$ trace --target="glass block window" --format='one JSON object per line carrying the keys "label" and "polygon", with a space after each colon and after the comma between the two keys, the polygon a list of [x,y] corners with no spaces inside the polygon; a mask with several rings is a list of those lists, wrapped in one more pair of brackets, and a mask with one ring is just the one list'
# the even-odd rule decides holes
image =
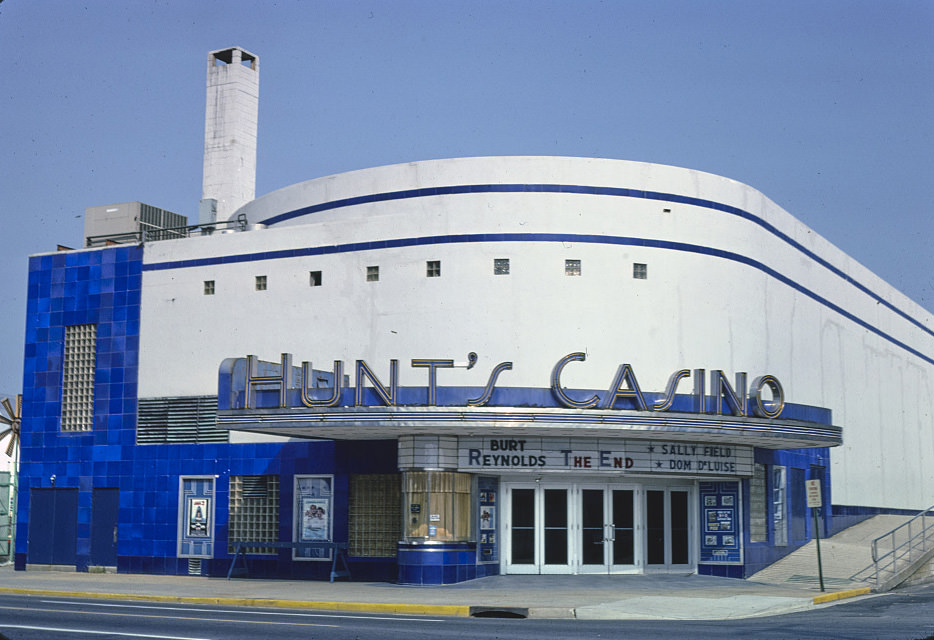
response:
{"label": "glass block window", "polygon": [[647,264],[643,263],[633,263],[633,278],[638,279],[647,279]]}
{"label": "glass block window", "polygon": [[510,260],[507,258],[498,258],[493,260],[493,271],[494,275],[509,275],[510,271]]}
{"label": "glass block window", "polygon": [[750,517],[750,542],[767,542],[767,466],[757,463],[754,466],[753,475],[749,481]]}
{"label": "glass block window", "polygon": [[267,288],[267,276],[263,275],[255,276],[255,291],[265,291]]}
{"label": "glass block window", "polygon": [[93,420],[96,343],[97,326],[93,324],[65,326],[65,333],[62,394],[62,416],[61,427],[63,431],[91,431]]}
{"label": "glass block window", "polygon": [[215,280],[206,280],[203,284],[203,291],[204,295],[215,295]]}
{"label": "glass block window", "polygon": [[401,513],[401,478],[399,474],[373,474],[369,475],[350,475],[349,514],[349,555],[359,557],[395,557],[402,530]]}
{"label": "glass block window", "polygon": [[[235,553],[235,541],[278,541],[279,513],[279,477],[274,475],[246,475],[244,476],[230,476],[228,553]],[[261,554],[275,554],[277,549],[257,546],[246,549],[248,553]]]}
{"label": "glass block window", "polygon": [[427,261],[427,271],[426,273],[427,277],[441,277],[441,261]]}
{"label": "glass block window", "polygon": [[565,261],[565,276],[581,276],[581,260],[569,259]]}
{"label": "glass block window", "polygon": [[372,282],[379,281],[379,266],[366,266],[366,281]]}
{"label": "glass block window", "polygon": [[317,287],[322,285],[322,271],[309,271],[309,284],[313,287]]}

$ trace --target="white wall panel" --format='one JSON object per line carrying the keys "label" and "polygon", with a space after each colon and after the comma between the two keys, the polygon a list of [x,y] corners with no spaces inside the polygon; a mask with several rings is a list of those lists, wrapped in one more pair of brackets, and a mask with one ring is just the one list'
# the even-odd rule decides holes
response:
{"label": "white wall panel", "polygon": [[[564,385],[602,388],[608,386],[619,363],[632,363],[644,390],[662,391],[670,373],[681,368],[724,369],[732,381],[735,371],[776,375],[784,384],[787,401],[828,407],[844,431],[844,445],[831,452],[834,503],[919,508],[927,506],[934,494],[933,365],[854,321],[849,315],[932,359],[934,337],[847,281],[852,278],[927,327],[934,327],[932,317],[758,192],[735,181],[690,170],[621,161],[566,158],[473,158],[381,167],[309,181],[264,196],[243,207],[251,223],[314,204],[375,193],[464,184],[563,184],[639,189],[689,196],[743,208],[818,255],[815,260],[754,221],[694,204],[607,195],[532,192],[453,194],[385,201],[334,209],[262,230],[147,244],[145,264],[392,239],[482,233],[592,234],[686,244],[743,255],[788,279],[786,283],[753,266],[722,257],[664,247],[548,241],[445,243],[144,271],[139,395],[152,396],[213,393],[216,388],[217,367],[223,358],[253,354],[272,361],[284,350],[328,370],[333,360],[366,359],[378,376],[388,378],[389,358],[399,358],[402,385],[424,385],[426,373],[408,366],[411,358],[464,358],[470,350],[480,354],[477,368],[439,371],[439,385],[484,385],[491,368],[500,361],[515,361],[514,370],[503,373],[501,385],[547,387],[552,365],[567,352],[586,351],[589,360],[566,367]],[[493,258],[510,258],[510,275],[493,276]],[[582,276],[564,276],[564,259],[581,259]],[[632,262],[648,264],[648,280],[632,279]],[[426,278],[427,260],[441,260],[441,278]],[[380,265],[380,282],[366,282],[366,266]],[[310,270],[322,271],[323,287],[309,287]],[[267,275],[268,290],[254,291],[254,276]],[[202,281],[215,280],[216,294],[203,296]],[[817,261],[825,260],[847,275],[846,279]]]}

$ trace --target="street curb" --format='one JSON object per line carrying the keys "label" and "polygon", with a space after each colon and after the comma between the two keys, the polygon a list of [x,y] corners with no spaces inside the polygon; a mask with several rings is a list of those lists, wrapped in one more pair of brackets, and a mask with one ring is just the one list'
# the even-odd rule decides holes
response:
{"label": "street curb", "polygon": [[313,609],[367,613],[381,613],[459,617],[469,617],[471,607],[462,605],[439,605],[382,603],[311,601],[251,598],[176,596],[91,592],[78,592],[0,587],[0,593],[81,598],[166,602],[188,604],[202,604],[259,607],[299,609]]}
{"label": "street curb", "polygon": [[869,594],[871,591],[871,587],[864,587],[862,588],[847,590],[816,596],[813,599],[814,604],[822,604],[848,598]]}

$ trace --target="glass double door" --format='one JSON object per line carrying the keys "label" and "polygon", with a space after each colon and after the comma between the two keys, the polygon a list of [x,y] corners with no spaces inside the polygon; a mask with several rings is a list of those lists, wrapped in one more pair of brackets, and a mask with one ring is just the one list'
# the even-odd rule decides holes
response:
{"label": "glass double door", "polygon": [[691,561],[690,544],[689,487],[649,489],[636,485],[604,484],[537,484],[516,483],[507,486],[507,498],[505,526],[505,572],[535,574],[635,573],[689,568]]}

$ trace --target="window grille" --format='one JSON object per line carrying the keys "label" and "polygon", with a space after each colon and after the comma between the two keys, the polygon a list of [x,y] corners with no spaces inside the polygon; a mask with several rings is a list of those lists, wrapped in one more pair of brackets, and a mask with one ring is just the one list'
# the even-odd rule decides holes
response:
{"label": "window grille", "polygon": [[229,431],[216,428],[217,396],[185,396],[181,397],[140,398],[138,403],[137,444],[190,443],[229,442]]}
{"label": "window grille", "polygon": [[315,287],[322,285],[322,271],[309,271],[309,282],[310,286]]}
{"label": "window grille", "polygon": [[509,275],[510,271],[510,260],[507,258],[498,258],[493,260],[493,269],[494,275]]}
{"label": "window grille", "polygon": [[441,277],[441,261],[427,261],[427,277]]}
{"label": "window grille", "polygon": [[263,275],[259,275],[255,277],[255,291],[265,291],[267,288],[267,276]]}
{"label": "window grille", "polygon": [[570,276],[581,276],[581,260],[569,259],[565,261],[565,275]]}
{"label": "window grille", "polygon": [[647,264],[643,263],[633,263],[633,278],[638,279],[647,279]]}
{"label": "window grille", "polygon": [[359,557],[395,557],[402,530],[401,515],[401,477],[397,474],[374,474],[370,475],[350,475],[349,513],[349,555]]}
{"label": "window grille", "polygon": [[[230,476],[228,553],[235,553],[236,541],[241,540],[278,542],[279,518],[279,477],[272,475],[256,475],[254,476]],[[256,554],[276,554],[276,548],[258,547],[248,547],[245,552]]]}
{"label": "window grille", "polygon": [[65,334],[62,394],[62,408],[61,427],[63,431],[87,431],[92,429],[93,421],[96,344],[96,324],[65,326]]}
{"label": "window grille", "polygon": [[147,241],[187,237],[184,227],[188,224],[187,217],[140,202],[140,229],[143,233],[143,239]]}
{"label": "window grille", "polygon": [[206,280],[203,284],[203,291],[204,295],[215,295],[215,280]]}
{"label": "window grille", "polygon": [[379,281],[379,266],[366,266],[366,280],[370,282]]}

